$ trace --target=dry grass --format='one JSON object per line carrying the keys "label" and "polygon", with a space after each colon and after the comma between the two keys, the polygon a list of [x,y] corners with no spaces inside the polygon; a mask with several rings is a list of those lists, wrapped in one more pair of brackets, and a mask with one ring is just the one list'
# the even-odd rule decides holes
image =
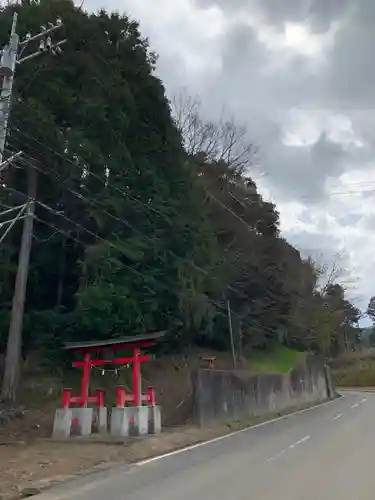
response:
{"label": "dry grass", "polygon": [[338,370],[347,368],[361,361],[371,360],[375,360],[375,348],[370,348],[372,349],[367,349],[363,351],[359,351],[351,352],[343,354],[335,359],[332,360],[330,364],[334,370]]}
{"label": "dry grass", "polygon": [[334,383],[340,387],[370,387],[375,386],[375,349],[366,349],[368,350],[347,353],[330,362],[333,372]]}
{"label": "dry grass", "polygon": [[333,372],[333,376],[335,385],[339,387],[371,387],[375,386],[375,360],[371,359],[357,361],[345,369],[335,370]]}

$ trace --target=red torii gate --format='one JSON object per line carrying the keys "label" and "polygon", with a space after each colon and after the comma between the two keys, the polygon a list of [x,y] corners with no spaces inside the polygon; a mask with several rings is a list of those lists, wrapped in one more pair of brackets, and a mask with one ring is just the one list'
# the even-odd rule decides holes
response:
{"label": "red torii gate", "polygon": [[[155,397],[153,388],[148,388],[147,392],[143,397],[141,385],[141,373],[140,369],[142,361],[147,361],[151,359],[150,354],[141,354],[141,349],[155,345],[156,342],[164,337],[165,332],[156,332],[132,337],[126,337],[101,341],[90,341],[78,343],[66,343],[64,347],[65,350],[81,354],[83,357],[83,361],[73,361],[73,367],[78,368],[82,367],[81,386],[81,392],[79,396],[71,396],[72,389],[64,389],[62,400],[62,407],[67,408],[72,404],[77,404],[81,407],[86,407],[90,403],[96,404],[100,407],[104,407],[104,394],[103,390],[98,389],[95,396],[90,396],[89,391],[91,370],[92,366],[121,365],[132,363],[132,390],[131,394],[127,396],[123,387],[117,387],[116,392],[116,406],[121,407],[125,405],[127,401],[132,402],[134,406],[141,406],[143,401],[147,401],[151,406],[155,406]],[[115,356],[111,359],[105,359],[105,352],[116,353],[121,350],[132,350],[132,356]],[[99,358],[93,359],[95,355]]]}

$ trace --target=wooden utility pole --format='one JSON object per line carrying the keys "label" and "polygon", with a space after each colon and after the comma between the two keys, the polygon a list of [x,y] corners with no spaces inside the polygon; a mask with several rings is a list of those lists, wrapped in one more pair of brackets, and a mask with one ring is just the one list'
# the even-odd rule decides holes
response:
{"label": "wooden utility pole", "polygon": [[29,264],[32,241],[34,217],[35,211],[35,201],[37,189],[37,170],[29,166],[28,175],[28,200],[27,213],[24,221],[16,280],[12,306],[11,320],[8,338],[5,362],[5,367],[2,388],[2,398],[6,400],[15,401],[20,372],[20,363],[22,343],[22,330]]}
{"label": "wooden utility pole", "polygon": [[228,321],[229,331],[230,335],[231,347],[232,356],[233,368],[235,369],[237,368],[236,364],[236,360],[235,351],[233,334],[232,321],[230,305],[230,301],[228,299],[227,301]]}

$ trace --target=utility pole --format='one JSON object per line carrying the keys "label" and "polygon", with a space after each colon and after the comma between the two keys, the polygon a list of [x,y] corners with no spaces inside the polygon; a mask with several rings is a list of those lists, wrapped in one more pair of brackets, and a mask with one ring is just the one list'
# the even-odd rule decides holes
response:
{"label": "utility pole", "polygon": [[[40,32],[32,37],[29,32],[26,36],[24,40],[20,42],[16,29],[17,24],[18,14],[14,11],[9,43],[1,50],[0,76],[2,79],[2,86],[0,96],[0,107],[1,111],[0,120],[1,124],[0,143],[0,163],[3,163],[3,158],[7,133],[10,112],[13,87],[13,83],[15,75],[16,67],[24,62],[36,57],[45,52],[50,52],[55,55],[61,52],[61,46],[68,40],[64,39],[52,44],[51,33],[63,26],[62,20],[57,20],[56,24],[49,23],[48,27],[42,26]],[[38,40],[40,41],[38,50],[26,56],[22,57],[25,50],[31,43]]]}
{"label": "utility pole", "polygon": [[[19,380],[22,340],[22,332],[26,292],[29,267],[35,210],[35,202],[37,190],[37,171],[29,166],[28,173],[28,189],[27,212],[24,219],[18,265],[13,298],[10,324],[5,361],[5,365],[1,395],[3,399],[14,401]],[[24,41],[19,42],[19,37],[16,31],[17,13],[14,13],[9,43],[2,51],[0,74],[3,78],[3,86],[1,92],[1,106],[2,112],[0,118],[1,122],[0,149],[0,167],[7,167],[9,163],[4,165],[3,159],[9,119],[14,78],[16,66],[45,52],[50,52],[54,54],[61,52],[61,45],[65,43],[65,39],[53,44],[50,33],[60,28],[62,24],[59,19],[55,25],[51,24],[47,27],[42,26],[40,33],[34,36],[28,33]],[[24,57],[22,55],[28,44],[36,40],[40,40],[39,50]]]}
{"label": "utility pole", "polygon": [[348,353],[349,348],[348,343],[349,343],[348,334],[349,325],[346,321],[344,324],[344,331],[345,341],[344,339],[345,347],[345,353]]}
{"label": "utility pole", "polygon": [[1,58],[0,77],[2,77],[2,87],[0,97],[1,114],[0,118],[2,123],[0,138],[0,162],[3,163],[3,158],[8,124],[8,120],[10,112],[11,100],[14,76],[17,58],[19,41],[19,37],[16,31],[16,27],[18,14],[15,12],[13,15],[13,19],[9,42],[7,46],[3,48]]}
{"label": "utility pole", "polygon": [[37,171],[31,167],[28,171],[29,178],[28,185],[28,196],[27,213],[24,221],[15,286],[12,305],[11,319],[8,337],[3,380],[2,394],[2,398],[14,401],[19,379],[19,367],[21,355],[22,339],[22,331],[25,301],[28,273],[32,239],[37,185]]}
{"label": "utility pole", "polygon": [[236,364],[236,360],[234,342],[233,334],[232,321],[230,305],[230,302],[228,298],[227,300],[228,322],[230,336],[231,346],[232,357],[233,367],[235,369],[237,368]]}

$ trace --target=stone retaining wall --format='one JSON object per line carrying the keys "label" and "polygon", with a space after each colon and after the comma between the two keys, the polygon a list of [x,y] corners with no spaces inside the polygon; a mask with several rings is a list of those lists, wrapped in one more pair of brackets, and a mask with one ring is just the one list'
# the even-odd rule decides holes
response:
{"label": "stone retaining wall", "polygon": [[193,414],[194,422],[200,425],[227,419],[239,419],[247,415],[257,415],[284,410],[290,407],[322,401],[335,397],[330,370],[318,357],[309,354],[305,360],[288,374],[272,373],[251,376],[245,371],[232,371],[201,369],[192,372],[193,394]]}

